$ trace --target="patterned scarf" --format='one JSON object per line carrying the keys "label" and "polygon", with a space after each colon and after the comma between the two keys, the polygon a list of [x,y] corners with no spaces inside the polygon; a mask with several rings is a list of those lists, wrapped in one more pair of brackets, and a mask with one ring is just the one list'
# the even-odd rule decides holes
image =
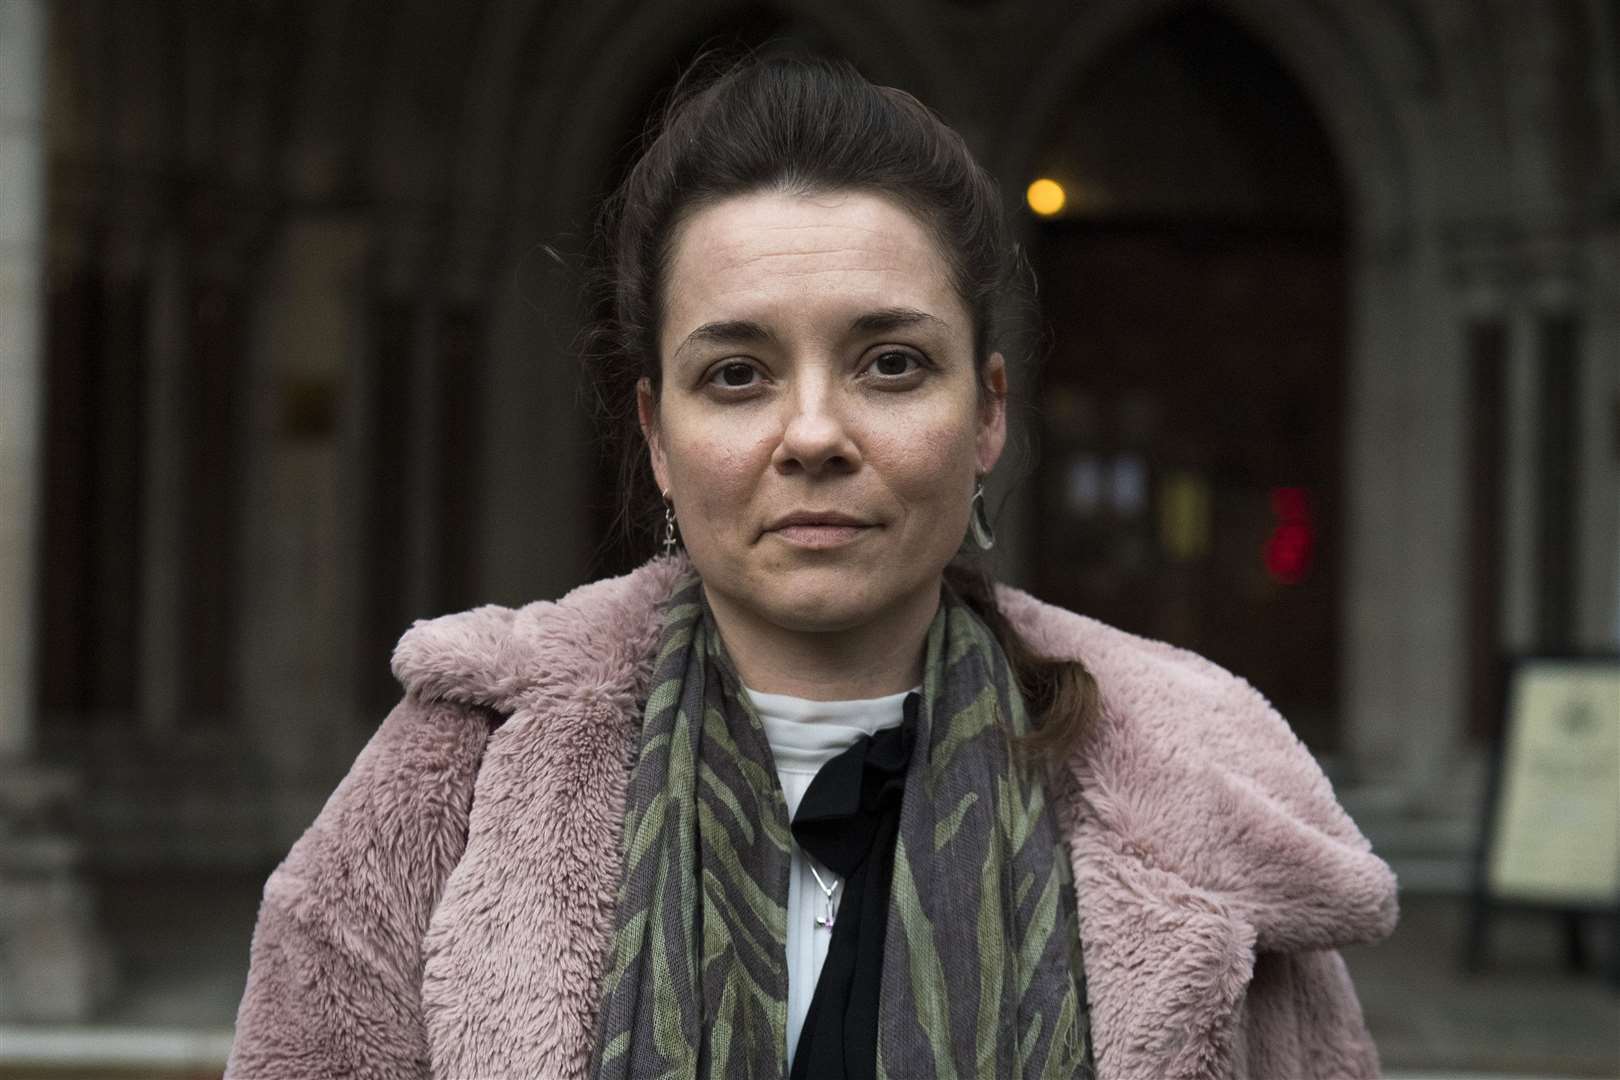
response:
{"label": "patterned scarf", "polygon": [[[1066,854],[1040,781],[1010,760],[1008,735],[1026,732],[1029,721],[1004,654],[985,624],[947,586],[927,634],[919,726],[901,809],[879,998],[878,1077],[1084,1077],[1092,1071],[1073,887]],[[593,1072],[598,1078],[733,1078],[779,1080],[786,1075],[787,968],[785,952],[791,832],[765,731],[724,650],[696,574],[680,582],[669,600],[638,755],[630,780],[615,936],[605,981]]]}

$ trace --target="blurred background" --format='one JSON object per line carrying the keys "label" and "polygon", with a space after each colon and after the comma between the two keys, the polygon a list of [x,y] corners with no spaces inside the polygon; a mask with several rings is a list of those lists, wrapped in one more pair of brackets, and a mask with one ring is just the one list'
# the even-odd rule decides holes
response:
{"label": "blurred background", "polygon": [[625,167],[652,108],[699,48],[805,47],[852,59],[872,79],[910,90],[954,123],[1000,183],[1039,281],[1047,357],[1016,369],[1018,458],[997,473],[1001,574],[1052,601],[1202,653],[1249,679],[1287,716],[1402,884],[1403,921],[1391,943],[1347,955],[1392,1075],[1620,1076],[1620,995],[1599,970],[1620,948],[1613,922],[1522,910],[1493,919],[1487,963],[1461,968],[1489,771],[1503,718],[1502,658],[1527,653],[1614,653],[1620,645],[1620,5],[1610,0],[779,0],[771,4],[586,0],[0,0],[0,845],[0,1077],[216,1077],[225,1058],[263,878],[310,821],[398,695],[388,655],[411,620],[490,602],[516,606],[632,566],[652,551],[614,533],[613,473],[571,350],[594,208]]}

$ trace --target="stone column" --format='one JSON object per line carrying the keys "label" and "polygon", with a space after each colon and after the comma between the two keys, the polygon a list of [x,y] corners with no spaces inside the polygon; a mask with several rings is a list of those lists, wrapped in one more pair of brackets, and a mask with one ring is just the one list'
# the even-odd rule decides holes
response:
{"label": "stone column", "polygon": [[180,675],[184,661],[184,640],[181,632],[183,580],[186,573],[183,505],[187,495],[184,399],[186,303],[189,299],[182,246],[173,231],[159,241],[152,262],[152,299],[149,314],[145,449],[142,582],[139,666],[139,713],[144,730],[158,737],[171,736],[176,731],[180,709]]}
{"label": "stone column", "polygon": [[1620,306],[1612,299],[1620,294],[1620,222],[1601,227],[1588,241],[1586,323],[1581,372],[1582,399],[1580,467],[1581,497],[1578,513],[1580,568],[1577,580],[1576,641],[1580,648],[1596,651],[1620,651]]}
{"label": "stone column", "polygon": [[34,661],[38,533],[41,517],[39,477],[42,471],[43,323],[42,273],[45,212],[43,114],[46,10],[43,0],[21,0],[0,5],[0,190],[6,194],[0,200],[0,608],[9,613],[0,622],[0,760],[25,756],[33,743]]}
{"label": "stone column", "polygon": [[285,221],[267,258],[250,349],[246,497],[239,674],[244,728],[264,758],[272,789],[270,849],[282,853],[307,828],[377,722],[361,723],[354,699],[358,504],[366,477],[355,474],[354,375],[365,349],[366,299],[363,288],[370,233],[355,214],[311,212]]}
{"label": "stone column", "polygon": [[1352,340],[1353,356],[1348,406],[1349,503],[1344,618],[1345,749],[1356,784],[1390,786],[1390,798],[1400,799],[1402,763],[1412,760],[1410,716],[1423,714],[1415,701],[1414,658],[1419,647],[1406,611],[1414,583],[1402,573],[1410,545],[1410,467],[1411,414],[1422,410],[1412,404],[1406,369],[1414,363],[1410,341],[1414,333],[1414,277],[1407,237],[1369,238],[1356,256]]}
{"label": "stone column", "polygon": [[35,737],[34,633],[37,624],[43,455],[45,140],[43,131],[47,12],[44,0],[8,0],[0,5],[0,609],[7,613],[0,620],[0,1019],[74,1020],[88,1017],[110,986],[110,959],[97,934],[91,893],[79,872],[83,852],[71,829],[71,812],[80,799],[74,774],[31,760]]}

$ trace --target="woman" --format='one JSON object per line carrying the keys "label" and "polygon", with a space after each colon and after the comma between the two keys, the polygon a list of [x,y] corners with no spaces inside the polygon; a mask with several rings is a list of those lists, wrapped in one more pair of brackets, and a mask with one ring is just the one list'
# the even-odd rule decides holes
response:
{"label": "woman", "polygon": [[228,1075],[243,1077],[919,1076],[1330,1077],[1376,1075],[1378,1062],[1337,947],[1387,936],[1396,918],[1394,879],[1340,807],[1311,757],[1257,691],[1207,661],[990,584],[961,551],[993,543],[981,487],[1003,450],[1008,379],[998,318],[1015,278],[997,192],[956,135],[913,99],[830,62],[757,60],[681,94],[607,210],[611,294],[599,358],[633,402],[667,550],[633,573],[514,611],[493,606],[416,624],[392,662],[406,692],[321,814],[267,883]]}

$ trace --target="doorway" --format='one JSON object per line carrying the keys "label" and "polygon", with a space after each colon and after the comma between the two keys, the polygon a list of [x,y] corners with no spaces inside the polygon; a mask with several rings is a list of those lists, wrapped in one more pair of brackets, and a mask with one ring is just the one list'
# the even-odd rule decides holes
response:
{"label": "doorway", "polygon": [[1229,19],[1192,7],[1124,40],[1076,87],[1072,112],[1055,120],[1037,171],[1069,193],[1066,208],[1036,223],[1032,248],[1051,345],[1040,379],[1041,451],[1035,482],[1036,586],[1045,598],[1124,629],[1191,649],[1246,678],[1273,702],[1312,750],[1327,754],[1337,747],[1348,297],[1343,191],[1329,142],[1304,95],[1267,49]]}

